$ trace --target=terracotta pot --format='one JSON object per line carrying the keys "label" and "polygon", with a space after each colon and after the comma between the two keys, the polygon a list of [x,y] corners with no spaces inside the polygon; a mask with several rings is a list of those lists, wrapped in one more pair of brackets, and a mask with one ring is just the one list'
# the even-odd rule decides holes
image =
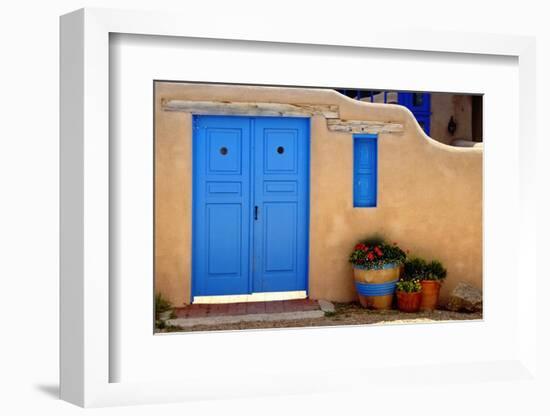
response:
{"label": "terracotta pot", "polygon": [[439,281],[431,280],[421,280],[422,292],[422,298],[420,306],[420,310],[426,310],[431,311],[437,308],[438,304],[441,284]]}
{"label": "terracotta pot", "polygon": [[381,310],[386,309],[391,309],[395,290],[395,285],[400,275],[401,267],[393,264],[389,264],[380,269],[370,269],[354,268],[354,279],[360,303],[363,307],[377,309]]}
{"label": "terracotta pot", "polygon": [[398,309],[404,312],[416,312],[419,310],[422,299],[422,292],[418,292],[410,293],[402,291],[397,291],[396,293]]}

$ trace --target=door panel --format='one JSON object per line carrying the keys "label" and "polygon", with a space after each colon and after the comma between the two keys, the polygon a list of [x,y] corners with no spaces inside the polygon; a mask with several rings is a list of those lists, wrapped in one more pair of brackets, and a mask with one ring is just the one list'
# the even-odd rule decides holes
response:
{"label": "door panel", "polygon": [[263,216],[265,237],[264,256],[264,269],[267,273],[274,272],[294,272],[296,265],[296,233],[287,231],[296,229],[297,223],[297,216],[296,203],[272,202],[268,202],[263,204]]}
{"label": "door panel", "polygon": [[306,290],[307,282],[308,207],[309,157],[309,119],[291,118],[259,118],[255,120],[254,135],[254,174],[254,203],[258,208],[257,218],[254,222],[254,253],[253,292],[285,291]]}
{"label": "door panel", "polygon": [[242,208],[241,204],[218,203],[214,204],[207,204],[207,236],[208,246],[207,250],[208,256],[208,268],[207,272],[209,276],[217,275],[230,276],[241,276],[241,267],[240,260],[241,256],[246,254],[241,252],[242,234]]}
{"label": "door panel", "polygon": [[250,292],[249,254],[250,246],[250,121],[243,117],[226,117],[203,116],[194,118],[194,177],[193,284],[192,291],[194,296],[242,294]]}

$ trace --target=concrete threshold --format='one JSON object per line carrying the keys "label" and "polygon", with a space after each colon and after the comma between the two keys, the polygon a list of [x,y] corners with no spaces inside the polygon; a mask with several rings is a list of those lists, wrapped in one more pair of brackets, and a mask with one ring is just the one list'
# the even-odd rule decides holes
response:
{"label": "concrete threshold", "polygon": [[210,325],[231,324],[243,322],[256,322],[261,321],[265,322],[295,320],[312,319],[324,317],[325,313],[321,310],[313,310],[311,311],[283,312],[277,313],[264,313],[237,315],[208,317],[186,318],[181,318],[169,319],[165,321],[167,325],[178,326],[183,328],[201,325]]}
{"label": "concrete threshold", "polygon": [[306,299],[307,295],[306,291],[292,291],[288,292],[260,292],[244,295],[232,295],[210,296],[195,296],[192,304],[216,304],[233,303],[254,302],[279,301],[301,299]]}

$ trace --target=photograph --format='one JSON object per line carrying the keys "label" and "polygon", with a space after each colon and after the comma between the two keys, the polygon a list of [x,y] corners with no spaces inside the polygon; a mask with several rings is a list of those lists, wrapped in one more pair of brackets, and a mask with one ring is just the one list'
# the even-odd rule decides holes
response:
{"label": "photograph", "polygon": [[154,80],[154,333],[165,333],[380,324],[419,324],[483,319],[483,95],[446,92],[182,82]]}
{"label": "photograph", "polygon": [[3,378],[0,416],[53,415],[140,416],[155,414],[205,416],[347,416],[360,413],[409,416],[550,415],[550,311],[544,304],[550,285],[545,258],[550,249],[550,162],[546,115],[550,113],[550,23],[542,1],[498,3],[465,0],[448,4],[434,0],[370,2],[344,0],[337,3],[234,0],[171,1],[89,0],[85,2],[23,0],[2,3],[2,157],[1,254],[3,337],[0,365]]}

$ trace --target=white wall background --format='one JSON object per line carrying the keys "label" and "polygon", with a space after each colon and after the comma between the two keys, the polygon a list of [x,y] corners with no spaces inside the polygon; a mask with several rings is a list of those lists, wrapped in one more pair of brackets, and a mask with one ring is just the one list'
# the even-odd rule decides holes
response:
{"label": "white wall background", "polygon": [[[538,36],[538,125],[541,132],[550,113],[550,103],[544,98],[550,96],[550,31],[543,2],[527,0],[509,5],[502,1],[486,2],[463,0],[459,2],[394,0],[390,2],[339,1],[335,3],[284,1],[268,2],[224,1],[113,0],[109,1],[22,0],[3,3],[0,13],[0,187],[2,194],[0,209],[0,311],[3,331],[0,336],[0,413],[8,415],[29,414],[73,414],[82,410],[56,399],[58,380],[58,96],[59,77],[58,16],[81,7],[104,7],[175,10],[192,13],[207,24],[211,12],[234,20],[241,31],[248,20],[281,20],[281,31],[287,25],[311,25],[313,14],[317,23],[330,30],[333,19],[344,19],[351,24],[363,24],[367,31],[370,18],[387,18],[389,24],[413,28],[429,24],[434,30],[465,31],[534,35]],[[344,393],[327,396],[290,397],[167,405],[153,409],[149,406],[94,410],[101,414],[148,414],[152,412],[167,412],[209,414],[271,414],[290,413],[344,414],[371,410]],[[432,408],[434,414],[482,414],[483,410],[495,414],[500,410],[533,415],[548,412],[548,404],[535,408],[532,402],[521,403],[521,396],[503,394],[501,401],[489,402],[483,398],[507,386],[487,384],[487,389],[473,389],[463,385],[456,385],[456,401]],[[550,170],[546,155],[550,154],[550,137],[541,133],[539,138],[539,174],[547,178]],[[538,185],[541,190],[539,213],[550,212],[547,181]],[[540,219],[540,235],[549,234],[549,221]],[[540,238],[539,249],[549,245]],[[392,401],[388,401],[386,410],[391,414]],[[541,313],[548,314],[542,304]]]}

